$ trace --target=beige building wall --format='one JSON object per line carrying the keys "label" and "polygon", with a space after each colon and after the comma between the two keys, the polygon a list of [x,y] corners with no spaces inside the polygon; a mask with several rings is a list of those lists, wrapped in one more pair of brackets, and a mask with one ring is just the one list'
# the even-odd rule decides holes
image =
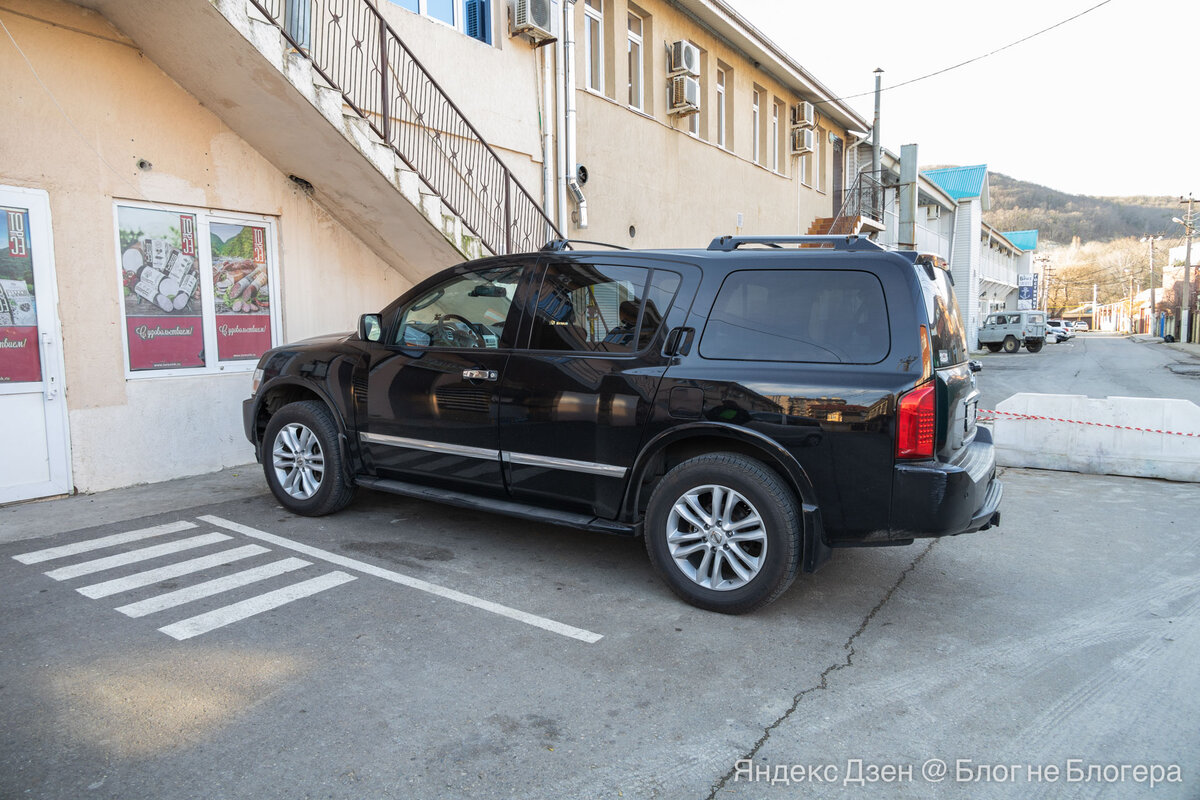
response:
{"label": "beige building wall", "polygon": [[[43,189],[49,193],[75,484],[82,492],[167,479],[254,460],[242,431],[241,401],[250,394],[250,371],[191,377],[126,377],[121,331],[122,316],[113,203],[122,199],[266,215],[275,220],[278,239],[278,281],[283,300],[281,342],[353,327],[358,313],[380,309],[410,285],[139,52],[127,38],[94,13],[54,0],[8,0],[0,15],[47,88],[41,86],[7,37],[0,38],[0,96],[5,97],[6,113],[0,116],[0,184]],[[137,168],[139,158],[154,164],[148,172]]]}

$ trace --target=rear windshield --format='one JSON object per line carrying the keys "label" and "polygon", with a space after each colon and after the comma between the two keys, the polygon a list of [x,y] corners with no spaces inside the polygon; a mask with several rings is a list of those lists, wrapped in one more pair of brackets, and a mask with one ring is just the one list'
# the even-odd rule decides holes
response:
{"label": "rear windshield", "polygon": [[849,270],[746,270],[731,273],[723,283],[701,337],[699,352],[703,358],[743,360],[873,364],[886,357],[890,349],[889,323],[882,286],[872,273]]}
{"label": "rear windshield", "polygon": [[[936,267],[929,269],[918,267],[923,276],[921,282],[925,299],[927,315],[930,322],[930,333],[932,353],[935,368],[949,367],[963,363],[968,357],[966,337],[953,286],[946,270]],[[933,279],[926,280],[931,270]]]}

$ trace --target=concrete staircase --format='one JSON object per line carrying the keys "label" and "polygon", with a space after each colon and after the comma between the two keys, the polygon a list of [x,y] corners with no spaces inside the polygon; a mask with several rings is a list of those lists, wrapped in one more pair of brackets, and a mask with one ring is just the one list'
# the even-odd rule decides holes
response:
{"label": "concrete staircase", "polygon": [[816,218],[807,231],[808,235],[851,235],[858,234],[863,228],[863,217],[857,216]]}
{"label": "concrete staircase", "polygon": [[405,277],[415,282],[442,267],[488,254],[486,248],[442,202],[437,192],[417,173],[407,168],[401,159],[343,99],[341,93],[323,80],[305,56],[290,48],[278,27],[245,0],[79,0],[78,4],[97,10],[133,39],[150,58],[283,173],[303,179],[302,184],[323,207]]}

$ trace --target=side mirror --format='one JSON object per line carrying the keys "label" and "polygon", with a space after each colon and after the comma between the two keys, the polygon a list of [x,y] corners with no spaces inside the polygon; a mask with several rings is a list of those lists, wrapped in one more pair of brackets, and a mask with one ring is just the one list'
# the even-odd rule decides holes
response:
{"label": "side mirror", "polygon": [[379,314],[365,314],[360,317],[358,328],[358,335],[361,340],[371,342],[379,342],[382,337],[382,329],[381,318]]}
{"label": "side mirror", "polygon": [[981,361],[977,360],[969,360],[969,368],[972,373],[976,373],[982,371],[983,365]]}

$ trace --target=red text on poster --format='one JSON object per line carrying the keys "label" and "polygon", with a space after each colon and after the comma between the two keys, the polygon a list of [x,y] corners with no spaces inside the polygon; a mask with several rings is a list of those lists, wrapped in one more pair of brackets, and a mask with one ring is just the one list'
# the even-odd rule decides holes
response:
{"label": "red text on poster", "polygon": [[143,370],[196,367],[204,366],[204,349],[202,317],[173,315],[169,316],[128,316],[126,322],[128,330],[129,364],[131,370]]}
{"label": "red text on poster", "polygon": [[0,384],[20,382],[37,382],[42,380],[40,360],[38,349],[38,334],[36,326],[0,327]]}
{"label": "red text on poster", "polygon": [[218,349],[219,358],[223,361],[233,360],[256,359],[272,346],[270,316],[266,314],[219,314],[216,316]]}

